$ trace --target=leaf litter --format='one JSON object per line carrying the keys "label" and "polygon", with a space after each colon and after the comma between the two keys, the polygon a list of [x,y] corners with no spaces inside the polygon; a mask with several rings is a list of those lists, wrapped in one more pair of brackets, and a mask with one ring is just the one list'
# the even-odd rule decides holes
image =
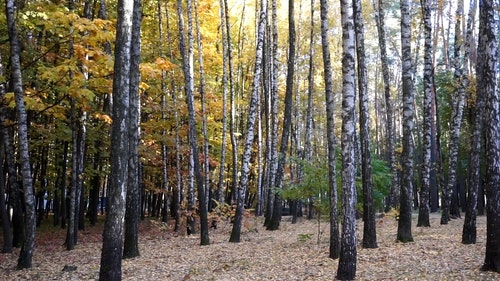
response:
{"label": "leaf litter", "polygon": [[[173,233],[170,228],[155,220],[146,220],[141,223],[139,247],[141,256],[122,261],[123,280],[189,280],[198,281],[215,280],[219,281],[242,280],[334,280],[339,260],[328,259],[329,239],[329,223],[321,220],[319,228],[317,220],[299,219],[298,224],[291,224],[290,217],[284,217],[278,231],[267,231],[262,225],[262,218],[247,216],[245,220],[240,243],[228,243],[232,224],[228,221],[220,221],[217,229],[210,229],[211,246],[199,246],[199,235],[187,236]],[[387,216],[377,220],[377,235],[378,249],[365,249],[361,247],[362,221],[358,221],[357,280],[500,280],[500,274],[480,271],[485,256],[486,218],[482,216],[477,217],[477,244],[465,245],[461,243],[463,219],[454,219],[447,225],[440,225],[439,214],[431,214],[431,227],[416,227],[416,216],[412,226],[414,242],[406,243],[396,243],[397,222],[393,217]],[[38,234],[32,269],[15,270],[19,249],[10,254],[0,254],[0,280],[97,280],[99,275],[102,225],[79,233],[79,244],[71,251],[66,251],[63,244],[65,231],[61,230]]]}

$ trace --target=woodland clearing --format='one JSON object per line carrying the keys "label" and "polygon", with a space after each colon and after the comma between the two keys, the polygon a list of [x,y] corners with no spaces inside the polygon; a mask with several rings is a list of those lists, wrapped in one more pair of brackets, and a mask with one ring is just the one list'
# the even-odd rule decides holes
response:
{"label": "woodland clearing", "polygon": [[[291,224],[290,217],[284,217],[279,231],[265,231],[260,217],[245,217],[241,243],[228,243],[232,224],[227,221],[219,222],[218,228],[210,230],[211,246],[199,246],[199,235],[175,235],[168,226],[151,219],[141,222],[140,257],[123,261],[123,280],[284,280],[334,280],[338,260],[328,259],[329,222],[314,220],[299,219],[298,224]],[[447,225],[439,225],[440,214],[431,214],[431,227],[416,228],[416,215],[414,215],[413,234],[414,242],[404,244],[395,242],[397,223],[394,217],[388,216],[377,219],[377,233],[378,249],[364,249],[360,246],[362,234],[362,222],[358,221],[358,245],[357,280],[500,280],[500,274],[480,271],[484,257],[486,233],[486,217],[480,216],[477,221],[478,239],[475,245],[462,245],[461,240],[463,219],[454,219]],[[78,244],[74,250],[66,251],[63,245],[65,230],[48,226],[37,233],[37,242],[32,269],[15,270],[19,248],[11,254],[0,254],[0,280],[97,280],[99,273],[102,224],[80,232]],[[68,271],[62,271],[65,266],[77,266]]]}

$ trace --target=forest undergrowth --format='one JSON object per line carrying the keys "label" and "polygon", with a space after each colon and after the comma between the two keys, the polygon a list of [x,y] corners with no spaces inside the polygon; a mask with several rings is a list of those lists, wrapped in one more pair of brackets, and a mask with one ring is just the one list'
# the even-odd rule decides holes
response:
{"label": "forest undergrowth", "polygon": [[[169,226],[154,220],[146,220],[141,223],[140,257],[123,261],[123,280],[130,280],[284,280],[333,280],[336,272],[338,260],[328,259],[329,224],[325,221],[311,220],[299,219],[299,223],[291,225],[291,217],[284,217],[279,231],[266,231],[262,224],[262,218],[245,217],[241,243],[228,243],[231,226],[230,221],[221,221],[216,229],[210,229],[211,246],[199,246],[199,235],[175,235]],[[477,221],[478,231],[477,244],[464,246],[461,242],[463,219],[454,219],[447,225],[439,225],[440,214],[431,214],[431,228],[416,228],[416,215],[414,215],[413,234],[414,242],[404,244],[395,242],[397,227],[395,217],[387,216],[377,219],[377,231],[378,249],[365,249],[361,248],[362,222],[358,220],[358,249],[357,280],[500,280],[500,274],[480,270],[484,258],[486,227],[486,217],[480,216]],[[32,269],[15,270],[19,249],[10,254],[0,254],[0,280],[97,280],[99,273],[102,227],[102,222],[97,226],[80,232],[76,250],[66,251],[64,245],[65,230],[44,225],[37,233],[37,240]]]}

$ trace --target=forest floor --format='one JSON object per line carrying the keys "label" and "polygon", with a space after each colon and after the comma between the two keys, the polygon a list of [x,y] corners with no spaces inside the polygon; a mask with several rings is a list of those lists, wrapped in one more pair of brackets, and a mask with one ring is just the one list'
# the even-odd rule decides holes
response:
{"label": "forest floor", "polygon": [[[317,221],[300,220],[297,224],[291,224],[290,217],[284,217],[279,231],[267,231],[262,226],[262,218],[247,217],[242,228],[242,243],[228,243],[231,226],[230,222],[220,222],[217,229],[210,229],[211,246],[199,246],[199,235],[174,235],[168,226],[153,220],[141,222],[140,257],[122,261],[123,280],[266,280],[334,280],[339,260],[328,259],[329,224],[323,221],[318,225]],[[479,271],[484,259],[486,220],[484,216],[478,218],[477,224],[478,234],[477,244],[464,246],[461,242],[463,219],[454,219],[447,225],[440,225],[440,215],[431,213],[431,227],[416,228],[416,215],[414,215],[413,233],[414,243],[396,243],[397,222],[391,215],[377,220],[377,231],[378,249],[364,249],[359,245],[361,241],[362,221],[358,226],[358,239],[357,280],[500,280],[500,274]],[[63,245],[65,230],[46,226],[39,230],[32,269],[15,270],[19,249],[10,254],[0,254],[0,280],[94,280],[98,278],[100,257],[102,226],[95,226],[79,233],[79,243],[73,251],[66,251]],[[67,265],[77,267],[74,271],[67,272],[62,269]]]}

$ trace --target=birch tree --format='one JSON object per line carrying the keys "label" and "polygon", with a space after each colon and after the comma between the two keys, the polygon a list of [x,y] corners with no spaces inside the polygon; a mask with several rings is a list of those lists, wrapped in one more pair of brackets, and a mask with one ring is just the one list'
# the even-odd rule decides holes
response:
{"label": "birch tree", "polygon": [[335,259],[339,257],[340,245],[337,203],[338,199],[337,193],[336,170],[336,149],[335,126],[334,118],[335,112],[333,84],[333,76],[331,63],[329,42],[328,35],[329,28],[328,19],[328,0],[320,0],[321,35],[323,64],[324,70],[325,94],[326,105],[327,123],[328,160],[329,199],[330,219],[329,258]]}
{"label": "birch tree", "polygon": [[481,0],[479,7],[479,31],[477,79],[478,79],[477,93],[478,97],[484,96],[485,104],[485,110],[476,112],[476,114],[484,114],[486,172],[486,182],[485,186],[487,201],[487,228],[485,254],[485,258],[482,270],[500,273],[500,159],[500,100],[497,82],[496,68],[499,36],[497,27],[498,21],[499,11],[495,9],[495,0]]}
{"label": "birch tree", "polygon": [[232,230],[229,242],[240,242],[240,236],[246,191],[248,187],[248,181],[250,170],[250,164],[255,132],[255,123],[257,112],[258,95],[260,94],[260,82],[262,70],[264,39],[267,14],[267,0],[260,0],[260,6],[259,19],[257,35],[257,41],[254,74],[252,89],[252,93],[250,98],[247,125],[247,131],[242,159],[242,168],[240,182],[238,188],[237,207]]}
{"label": "birch tree", "polygon": [[120,0],[117,8],[118,14],[116,31],[115,50],[114,76],[113,83],[113,98],[112,115],[113,121],[111,129],[111,169],[110,180],[108,188],[108,203],[107,214],[104,229],[99,280],[121,280],[122,276],[122,271],[121,267],[122,263],[124,222],[126,206],[126,198],[129,175],[129,133],[130,87],[131,53],[133,22],[134,0]]}
{"label": "birch tree", "polygon": [[424,27],[424,73],[423,77],[424,87],[423,116],[424,114],[423,127],[423,143],[422,152],[423,156],[422,171],[422,180],[421,184],[418,221],[417,226],[426,227],[430,226],[430,222],[429,218],[430,208],[429,204],[430,190],[431,160],[431,141],[433,116],[432,112],[433,84],[433,61],[432,34],[431,11],[432,2],[429,0],[422,0],[421,5],[423,17]]}
{"label": "birch tree", "polygon": [[412,72],[411,39],[410,13],[409,0],[400,0],[401,18],[401,29],[402,81],[403,85],[402,89],[403,95],[403,137],[402,141],[403,149],[401,157],[402,171],[402,175],[400,193],[400,217],[398,223],[397,240],[403,242],[409,242],[413,241],[411,229],[412,217],[411,218],[412,210],[413,186],[414,164],[413,158],[414,150],[414,144],[412,135],[414,126],[414,103],[415,91]]}
{"label": "birch tree", "polygon": [[398,175],[395,150],[395,132],[393,123],[394,113],[391,97],[389,69],[386,42],[385,19],[385,9],[383,0],[378,0],[378,7],[376,8],[375,15],[378,34],[378,41],[380,49],[380,53],[381,65],[384,89],[386,120],[386,132],[385,136],[386,148],[386,158],[390,167],[392,177],[392,181],[389,194],[387,198],[386,211],[389,211],[390,208],[395,207],[399,205],[399,192]]}
{"label": "birch tree", "polygon": [[356,196],[356,159],[355,150],[356,142],[355,138],[356,132],[355,99],[355,65],[354,61],[355,53],[355,38],[353,12],[353,5],[351,0],[341,0],[342,49],[342,155],[342,232],[340,253],[337,273],[336,278],[340,280],[355,280],[357,253],[356,246],[357,242],[356,235]]}
{"label": "birch tree", "polygon": [[129,151],[127,193],[125,219],[125,230],[123,256],[125,258],[131,258],[139,256],[138,237],[140,218],[141,191],[140,190],[140,165],[138,149],[140,138],[140,101],[139,94],[140,72],[139,68],[141,52],[141,31],[140,33],[142,13],[140,0],[134,0],[132,36],[130,55],[130,72],[129,77],[130,81],[129,94],[129,113],[128,117],[129,135]]}
{"label": "birch tree", "polygon": [[[189,134],[188,138],[190,147],[190,152],[192,156],[194,177],[196,183],[198,195],[198,206],[200,217],[200,245],[209,245],[208,222],[207,204],[205,195],[204,182],[201,172],[201,167],[199,157],[199,153],[194,103],[194,77],[192,69],[193,65],[192,54],[186,47],[186,40],[184,34],[185,26],[184,28],[182,1],[178,0],[177,2],[179,37],[179,47],[182,57],[182,66],[184,77],[184,90],[186,94],[186,102],[188,109]],[[191,28],[188,27],[188,31],[189,49],[192,50],[192,43],[193,37]],[[187,5],[188,9],[187,13],[189,18],[192,13],[192,4],[190,0],[188,0]]]}
{"label": "birch tree", "polygon": [[15,18],[15,2],[12,0],[6,0],[5,5],[10,51],[11,82],[14,94],[16,107],[16,115],[18,123],[17,128],[19,151],[19,156],[20,168],[22,180],[25,215],[24,224],[25,234],[17,264],[17,269],[31,268],[33,255],[35,247],[35,234],[36,230],[35,213],[35,201],[30,163],[28,136],[27,114],[25,106],[24,93],[20,57],[21,48]]}
{"label": "birch tree", "polygon": [[[288,39],[288,54],[287,69],[286,84],[284,106],[284,113],[281,139],[278,162],[274,187],[279,190],[282,189],[283,185],[284,172],[286,163],[286,156],[288,149],[292,124],[292,115],[293,91],[294,83],[293,83],[295,68],[295,47],[296,36],[294,14],[294,0],[288,0],[288,30],[289,34]],[[271,219],[266,229],[269,230],[278,230],[281,220],[282,204],[281,192],[275,192],[273,206],[273,210]]]}
{"label": "birch tree", "polygon": [[368,96],[368,87],[366,61],[364,38],[364,26],[362,14],[361,0],[353,0],[353,7],[356,43],[356,51],[358,79],[359,111],[359,121],[360,133],[359,133],[361,148],[361,168],[363,200],[363,239],[362,244],[364,248],[377,248],[375,213],[375,209],[373,195],[373,182],[372,171],[370,137],[370,118]]}

